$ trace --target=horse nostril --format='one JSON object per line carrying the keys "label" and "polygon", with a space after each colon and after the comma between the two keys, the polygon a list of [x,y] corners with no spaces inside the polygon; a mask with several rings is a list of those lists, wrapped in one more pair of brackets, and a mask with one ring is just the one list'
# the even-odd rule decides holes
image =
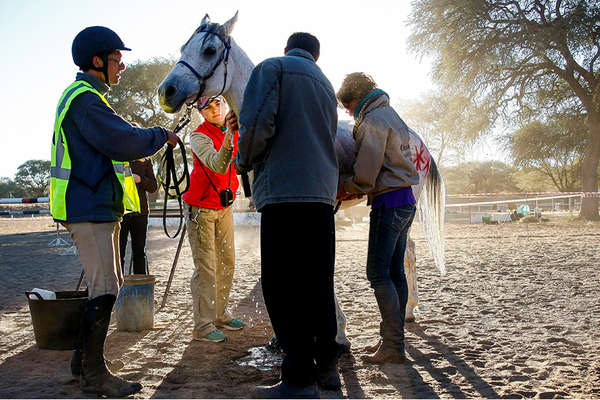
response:
{"label": "horse nostril", "polygon": [[167,98],[170,98],[175,95],[176,91],[177,91],[175,87],[170,85],[166,90],[165,94]]}

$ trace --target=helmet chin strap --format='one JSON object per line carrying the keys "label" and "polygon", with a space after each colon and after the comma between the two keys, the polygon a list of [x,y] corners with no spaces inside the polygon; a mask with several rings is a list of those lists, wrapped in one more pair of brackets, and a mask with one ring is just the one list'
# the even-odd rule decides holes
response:
{"label": "helmet chin strap", "polygon": [[103,64],[102,71],[104,74],[106,86],[110,86],[109,78],[108,73],[108,54],[106,51],[102,56]]}
{"label": "helmet chin strap", "polygon": [[104,81],[107,86],[111,86],[110,85],[108,74],[108,52],[105,52],[100,55],[97,56],[102,59],[103,63],[103,66],[99,68],[94,66],[91,67],[93,70],[101,72],[104,74]]}

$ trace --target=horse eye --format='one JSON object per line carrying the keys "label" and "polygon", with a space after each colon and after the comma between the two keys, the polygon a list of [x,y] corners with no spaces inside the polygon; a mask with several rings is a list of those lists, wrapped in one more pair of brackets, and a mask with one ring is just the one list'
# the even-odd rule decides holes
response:
{"label": "horse eye", "polygon": [[211,46],[207,47],[203,50],[204,55],[210,56],[215,54],[216,52],[216,51],[215,47]]}

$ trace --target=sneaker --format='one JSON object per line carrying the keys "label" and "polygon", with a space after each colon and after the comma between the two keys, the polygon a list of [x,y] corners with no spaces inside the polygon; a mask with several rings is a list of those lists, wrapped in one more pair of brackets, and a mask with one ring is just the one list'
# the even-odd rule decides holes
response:
{"label": "sneaker", "polygon": [[221,332],[220,330],[216,329],[211,332],[203,337],[197,340],[203,341],[216,342],[223,342],[227,340],[227,339],[226,335]]}
{"label": "sneaker", "polygon": [[242,321],[234,318],[228,323],[219,327],[233,331],[242,329],[245,325]]}

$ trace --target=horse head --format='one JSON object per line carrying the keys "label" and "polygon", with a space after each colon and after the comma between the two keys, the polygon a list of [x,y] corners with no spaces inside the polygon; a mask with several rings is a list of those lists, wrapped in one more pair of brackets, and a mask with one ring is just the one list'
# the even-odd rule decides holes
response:
{"label": "horse head", "polygon": [[227,66],[229,53],[231,46],[231,40],[230,35],[237,20],[237,11],[234,16],[222,25],[210,22],[210,17],[206,14],[201,23],[188,40],[181,48],[181,58],[160,85],[158,89],[159,102],[164,111],[171,113],[179,111],[184,103],[192,103],[201,96],[213,96],[227,91],[232,80],[226,81]]}

